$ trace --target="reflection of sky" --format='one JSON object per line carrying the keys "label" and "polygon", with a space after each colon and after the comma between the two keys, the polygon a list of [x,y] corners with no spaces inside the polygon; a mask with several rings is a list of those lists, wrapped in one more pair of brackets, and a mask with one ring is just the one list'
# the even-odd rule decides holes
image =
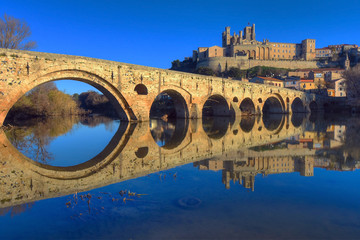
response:
{"label": "reflection of sky", "polygon": [[[231,183],[231,188],[227,190],[221,181],[222,171],[200,171],[190,164],[143,177],[111,185],[90,191],[93,197],[91,201],[93,212],[89,215],[86,201],[78,203],[74,208],[66,208],[66,204],[73,196],[44,200],[36,203],[31,210],[11,218],[9,214],[0,218],[0,225],[2,229],[2,237],[37,239],[40,233],[43,238],[69,238],[134,239],[250,239],[294,239],[294,235],[299,239],[341,239],[358,238],[360,231],[359,206],[360,193],[355,187],[360,181],[360,172],[338,172],[315,169],[315,177],[303,177],[298,173],[275,174],[264,177],[257,175],[255,182],[255,192],[251,192],[236,183]],[[125,189],[142,194],[148,194],[134,200],[124,203],[118,192]],[[201,202],[197,207],[185,207],[179,204],[181,199],[198,198]],[[101,200],[95,200],[96,196],[102,196]],[[103,193],[112,193],[111,197]],[[113,202],[112,198],[121,199]]]}
{"label": "reflection of sky", "polygon": [[79,123],[72,129],[76,129],[62,136],[55,138],[49,145],[48,150],[54,155],[54,160],[50,160],[48,164],[55,166],[70,166],[82,163],[87,161],[94,157],[104,149],[113,137],[119,126],[119,122],[113,121],[113,128],[107,128],[105,124],[100,124],[94,127],[90,127]]}

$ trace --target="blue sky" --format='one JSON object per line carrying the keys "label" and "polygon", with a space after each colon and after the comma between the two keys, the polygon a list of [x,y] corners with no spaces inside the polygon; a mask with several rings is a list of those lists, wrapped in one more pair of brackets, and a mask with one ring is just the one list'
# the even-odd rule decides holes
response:
{"label": "blue sky", "polygon": [[[187,56],[191,56],[193,50],[201,46],[221,45],[221,33],[226,26],[231,26],[231,32],[241,30],[249,23],[256,23],[257,40],[268,39],[272,41],[297,43],[306,38],[313,38],[317,40],[316,47],[323,47],[330,44],[347,43],[360,44],[360,0],[346,0],[340,1],[328,0],[300,1],[276,0],[272,1],[210,0],[206,1],[190,0],[175,1],[169,0],[121,1],[62,0],[42,1],[11,0],[11,1],[0,0],[0,14],[4,13],[27,21],[32,30],[32,35],[31,39],[37,41],[38,46],[35,51],[67,54],[84,56],[162,68],[169,68],[174,59],[182,59]],[[73,87],[67,89],[68,94],[74,91]]]}

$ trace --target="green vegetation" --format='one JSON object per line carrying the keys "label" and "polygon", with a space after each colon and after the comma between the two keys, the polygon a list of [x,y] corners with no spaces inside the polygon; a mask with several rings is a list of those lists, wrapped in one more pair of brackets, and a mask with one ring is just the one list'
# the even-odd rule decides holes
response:
{"label": "green vegetation", "polygon": [[196,71],[197,74],[212,76],[215,76],[216,74],[211,68],[205,67],[199,67]]}
{"label": "green vegetation", "polygon": [[188,58],[190,59],[186,59],[183,61],[182,62],[179,60],[178,59],[171,62],[172,66],[171,66],[170,70],[174,70],[179,71],[193,73],[196,71],[196,62],[194,62],[193,63],[192,58]]}
{"label": "green vegetation", "polygon": [[117,114],[114,109],[114,108],[110,102],[104,95],[97,93],[93,91],[90,91],[82,93],[80,95],[76,94],[73,95],[73,98],[78,104],[81,109],[91,113],[96,113],[108,116],[115,117],[117,116]]}
{"label": "green vegetation", "polygon": [[246,70],[242,70],[236,67],[229,67],[231,68],[226,67],[224,72],[217,72],[208,67],[202,67],[196,68],[196,62],[193,62],[192,58],[188,58],[183,61],[177,60],[172,61],[172,67],[169,69],[173,70],[199,74],[203,75],[223,77],[229,77],[233,79],[250,78],[250,79],[257,76],[270,77],[285,75],[291,70],[283,68],[278,68],[262,66],[257,66]]}
{"label": "green vegetation", "polygon": [[54,83],[46,83],[35,88],[19,99],[11,109],[7,116],[8,122],[11,122],[23,119],[28,119],[36,117],[66,116],[71,115],[81,115],[93,113],[97,113],[109,116],[116,116],[116,113],[109,101],[104,95],[91,91],[79,94],[70,95],[58,90]]}
{"label": "green vegetation", "polygon": [[9,118],[15,118],[19,119],[33,117],[43,117],[49,116],[70,115],[77,114],[81,113],[77,103],[73,100],[71,96],[60,91],[59,91],[54,83],[47,83],[39,86],[28,93],[19,99],[15,104],[10,111],[8,115]]}
{"label": "green vegetation", "polygon": [[234,67],[231,67],[227,73],[227,76],[232,78],[235,79],[241,79],[242,77],[246,77],[246,72],[242,71],[238,68]]}
{"label": "green vegetation", "polygon": [[69,115],[71,116],[53,116],[45,118],[33,118],[25,120],[19,120],[13,123],[15,126],[8,127],[5,131],[6,136],[17,149],[28,154],[33,160],[43,163],[48,163],[53,159],[53,155],[48,150],[49,145],[56,137],[64,135],[69,132],[71,132],[74,126],[80,122],[84,125],[91,126],[96,126],[99,124],[104,123],[106,126],[112,122],[111,118],[100,116],[93,117],[89,116]]}

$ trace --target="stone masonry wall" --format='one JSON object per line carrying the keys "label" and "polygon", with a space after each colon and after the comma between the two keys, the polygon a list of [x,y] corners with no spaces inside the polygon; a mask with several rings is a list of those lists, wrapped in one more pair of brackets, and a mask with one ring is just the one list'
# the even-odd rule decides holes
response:
{"label": "stone masonry wall", "polygon": [[200,67],[209,67],[216,71],[220,71],[218,70],[224,71],[226,67],[226,63],[228,68],[233,67],[239,68],[243,70],[251,68],[257,66],[263,66],[279,68],[297,69],[306,68],[319,68],[319,63],[316,61],[312,61],[290,60],[264,60],[248,59],[232,57],[216,57],[212,58],[209,58],[205,60],[201,61],[197,64],[197,68]]}

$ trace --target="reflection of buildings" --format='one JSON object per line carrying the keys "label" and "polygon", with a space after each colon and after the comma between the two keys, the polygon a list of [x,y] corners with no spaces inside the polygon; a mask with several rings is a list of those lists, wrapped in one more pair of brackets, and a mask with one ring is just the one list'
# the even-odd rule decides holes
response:
{"label": "reflection of buildings", "polygon": [[215,171],[222,170],[222,181],[228,190],[230,187],[230,181],[237,182],[246,188],[254,191],[255,175],[260,174],[265,175],[283,173],[299,172],[301,176],[314,176],[314,167],[324,168],[330,170],[339,170],[346,171],[353,170],[360,168],[360,164],[356,161],[346,162],[346,154],[344,154],[345,163],[340,159],[333,159],[329,157],[322,157],[324,153],[327,153],[342,146],[345,132],[345,126],[335,125],[330,125],[325,132],[305,131],[302,135],[296,136],[284,141],[251,148],[246,153],[237,151],[236,156],[227,156],[228,159],[232,158],[236,160],[208,159],[197,162],[193,165],[201,170],[211,170]]}
{"label": "reflection of buildings", "polygon": [[[248,188],[254,191],[255,175],[260,174],[265,175],[281,173],[299,172],[303,176],[313,176],[313,170],[314,156],[305,156],[301,157],[295,156],[294,157],[290,156],[266,156],[262,157],[250,157],[239,160],[241,161],[225,160],[204,160],[193,164],[201,170],[222,170],[222,180],[228,190],[230,187],[230,181],[238,182],[246,188]],[[250,155],[258,155],[255,151]]]}

